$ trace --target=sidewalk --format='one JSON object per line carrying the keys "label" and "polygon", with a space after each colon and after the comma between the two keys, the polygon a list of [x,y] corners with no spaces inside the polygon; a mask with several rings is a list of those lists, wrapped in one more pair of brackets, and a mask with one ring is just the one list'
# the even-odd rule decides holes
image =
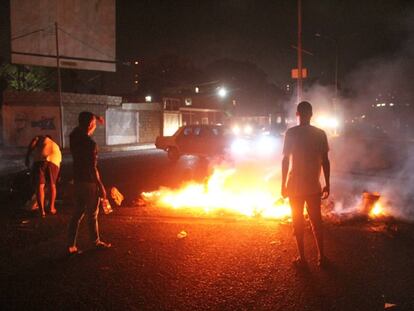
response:
{"label": "sidewalk", "polygon": [[[0,146],[0,176],[2,176],[15,173],[20,171],[26,169],[24,162],[25,155],[28,148],[22,147],[8,147]],[[155,144],[140,144],[138,145],[130,145],[108,146],[99,146],[99,157],[103,159],[110,157],[115,155],[120,156],[120,154],[130,155],[134,151],[146,150],[155,149]],[[63,163],[71,162],[71,158],[69,149],[64,149],[62,152]]]}

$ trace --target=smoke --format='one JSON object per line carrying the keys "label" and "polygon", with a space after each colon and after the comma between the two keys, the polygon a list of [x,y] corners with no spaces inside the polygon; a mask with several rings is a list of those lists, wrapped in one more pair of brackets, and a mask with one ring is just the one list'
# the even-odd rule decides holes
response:
{"label": "smoke", "polygon": [[[334,100],[335,96],[334,91],[331,87],[315,84],[309,88],[304,90],[302,95],[302,99],[311,103],[313,107],[313,111],[315,116],[321,113],[331,112],[333,108]],[[287,114],[291,120],[294,118],[296,110],[297,100],[296,96],[292,96],[286,106]]]}
{"label": "smoke", "polygon": [[413,201],[414,177],[409,173],[414,171],[413,159],[414,155],[414,129],[413,125],[414,111],[414,90],[412,86],[414,67],[414,37],[413,26],[414,10],[411,10],[406,21],[408,31],[406,39],[398,49],[391,55],[376,57],[363,62],[346,77],[344,85],[350,92],[351,96],[346,98],[348,122],[351,122],[341,138],[337,140],[334,161],[340,161],[340,165],[335,165],[341,171],[352,176],[351,185],[356,179],[365,181],[361,185],[369,191],[376,191],[381,194],[384,205],[395,217],[414,221],[414,210]]}
{"label": "smoke", "polygon": [[[396,218],[413,221],[414,217],[414,160],[414,90],[412,86],[414,67],[414,9],[407,15],[405,40],[392,54],[379,56],[363,61],[342,80],[340,96],[333,106],[334,91],[332,87],[325,87],[317,84],[304,91],[303,99],[311,102],[314,108],[313,120],[321,114],[334,113],[342,120],[338,135],[329,137],[332,172],[332,198],[335,202],[334,211],[340,214],[355,210],[361,204],[363,191],[379,192],[381,204]],[[292,121],[296,108],[296,98],[292,98],[288,105],[288,114]],[[297,125],[292,122],[289,126]]]}
{"label": "smoke", "polygon": [[414,163],[412,160],[414,157],[414,145],[412,142],[408,147],[406,160],[402,162],[401,166],[383,185],[381,192],[388,200],[390,208],[395,216],[403,219],[414,220],[414,196],[413,192],[414,186],[414,177],[412,173],[414,170]]}
{"label": "smoke", "polygon": [[[344,80],[344,88],[352,91],[352,99],[354,108],[359,107],[368,108],[376,99],[380,102],[386,101],[391,99],[401,104],[412,103],[414,98],[414,91],[412,84],[414,65],[414,5],[407,13],[405,19],[401,18],[397,21],[393,21],[394,27],[391,27],[382,35],[395,38],[388,43],[394,45],[394,52],[385,55],[381,55],[382,51],[378,51],[378,56],[372,58],[359,63],[359,64]],[[394,42],[398,39],[401,43]],[[399,27],[394,25],[402,25]]]}

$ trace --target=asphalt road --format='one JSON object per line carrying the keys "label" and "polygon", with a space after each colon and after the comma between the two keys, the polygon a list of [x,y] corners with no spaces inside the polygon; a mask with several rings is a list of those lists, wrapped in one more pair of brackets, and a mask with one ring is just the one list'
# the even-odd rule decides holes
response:
{"label": "asphalt road", "polygon": [[[99,166],[102,178],[107,188],[114,186],[118,188],[126,197],[126,205],[137,198],[141,192],[157,190],[160,186],[175,187],[187,180],[201,180],[208,174],[208,162],[200,159],[196,157],[186,156],[182,158],[177,162],[173,162],[169,161],[164,151],[152,149],[125,153],[121,153],[107,154],[99,160]],[[71,177],[71,164],[69,161],[62,169],[62,179],[63,183],[67,182]]]}
{"label": "asphalt road", "polygon": [[[398,305],[393,310],[414,310],[414,225],[397,222],[352,222],[326,225],[326,251],[331,263],[325,271],[316,267],[316,255],[309,227],[306,236],[309,271],[298,271],[291,263],[297,252],[289,223],[255,219],[204,219],[155,216],[140,207],[117,208],[111,215],[100,215],[100,225],[103,240],[113,242],[113,248],[105,251],[92,250],[87,240],[87,233],[84,224],[80,233],[79,247],[85,251],[77,256],[67,257],[65,253],[65,237],[70,207],[60,208],[59,215],[42,219],[21,213],[2,215],[0,230],[0,301],[2,310],[262,310],[384,310],[387,303]],[[207,165],[192,158],[173,164],[167,161],[163,153],[147,151],[132,157],[118,157],[102,160],[101,167],[104,179],[121,190],[130,201],[142,191],[154,190],[160,185],[173,186],[185,179],[202,179],[207,171]],[[176,235],[185,230],[187,236],[181,239]],[[65,167],[62,176],[69,176]]]}

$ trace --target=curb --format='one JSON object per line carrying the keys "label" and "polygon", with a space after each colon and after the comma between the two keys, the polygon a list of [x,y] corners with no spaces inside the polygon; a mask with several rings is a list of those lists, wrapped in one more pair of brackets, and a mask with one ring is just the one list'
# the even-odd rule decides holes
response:
{"label": "curb", "polygon": [[[27,168],[24,164],[24,159],[26,152],[27,148],[0,148],[0,176],[4,176],[6,175],[15,173],[25,169]],[[123,153],[127,155],[131,152],[137,151],[154,150],[156,149],[155,145],[152,143],[148,144],[121,146],[107,146],[99,147],[98,145],[99,158],[104,159],[116,154],[119,155]],[[62,150],[62,163],[67,163],[72,161],[69,149]]]}

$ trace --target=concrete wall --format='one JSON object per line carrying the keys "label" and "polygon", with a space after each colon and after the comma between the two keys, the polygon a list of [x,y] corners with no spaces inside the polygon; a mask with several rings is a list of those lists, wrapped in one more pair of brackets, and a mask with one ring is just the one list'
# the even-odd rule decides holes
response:
{"label": "concrete wall", "polygon": [[[69,146],[69,136],[72,130],[77,126],[78,122],[78,116],[81,111],[89,111],[99,116],[105,116],[106,106],[102,105],[82,104],[66,104],[66,102],[63,106],[63,111],[64,125],[63,129],[64,133],[64,146],[67,147]],[[98,145],[105,145],[105,125],[97,125],[94,135],[94,139]]]}
{"label": "concrete wall", "polygon": [[3,125],[3,132],[4,142],[6,146],[27,146],[33,137],[37,135],[50,135],[56,142],[60,143],[60,116],[59,107],[53,106],[39,106],[33,105],[29,106],[15,105],[3,105],[2,109]]}
{"label": "concrete wall", "polygon": [[5,146],[27,146],[31,140],[36,135],[51,135],[53,139],[60,143],[60,114],[57,94],[53,93],[39,92],[34,93],[30,92],[3,92],[2,118],[3,122],[2,131],[3,141]]}
{"label": "concrete wall", "polygon": [[[89,111],[99,116],[105,117],[105,111],[110,107],[121,107],[122,98],[120,97],[101,95],[80,94],[72,93],[62,93],[63,113],[64,148],[69,146],[69,133],[78,125],[78,116],[81,111]],[[94,135],[94,139],[98,145],[106,145],[106,130],[105,126],[98,125]]]}
{"label": "concrete wall", "polygon": [[139,121],[140,135],[139,139],[140,143],[151,143],[155,142],[156,137],[160,135],[161,131],[161,111],[139,111]]}
{"label": "concrete wall", "polygon": [[160,103],[122,103],[122,109],[126,110],[130,110],[139,112],[139,143],[154,143],[157,136],[161,135],[162,127],[162,111]]}
{"label": "concrete wall", "polygon": [[[139,113],[139,128],[137,140],[137,144],[142,143],[153,143],[155,139],[161,132],[161,106],[156,103],[122,103],[122,98],[113,96],[66,93],[62,93],[63,119],[63,128],[64,138],[63,145],[60,141],[60,132],[61,128],[60,121],[59,99],[56,93],[42,92],[5,92],[3,97],[2,114],[3,125],[2,132],[3,140],[5,146],[27,146],[33,136],[41,134],[49,134],[65,148],[69,147],[69,134],[78,125],[78,114],[82,111],[89,111],[97,115],[105,117],[105,114],[108,109],[118,109],[122,111],[130,111]],[[98,125],[94,137],[95,141],[101,146],[106,146],[107,126]]]}

